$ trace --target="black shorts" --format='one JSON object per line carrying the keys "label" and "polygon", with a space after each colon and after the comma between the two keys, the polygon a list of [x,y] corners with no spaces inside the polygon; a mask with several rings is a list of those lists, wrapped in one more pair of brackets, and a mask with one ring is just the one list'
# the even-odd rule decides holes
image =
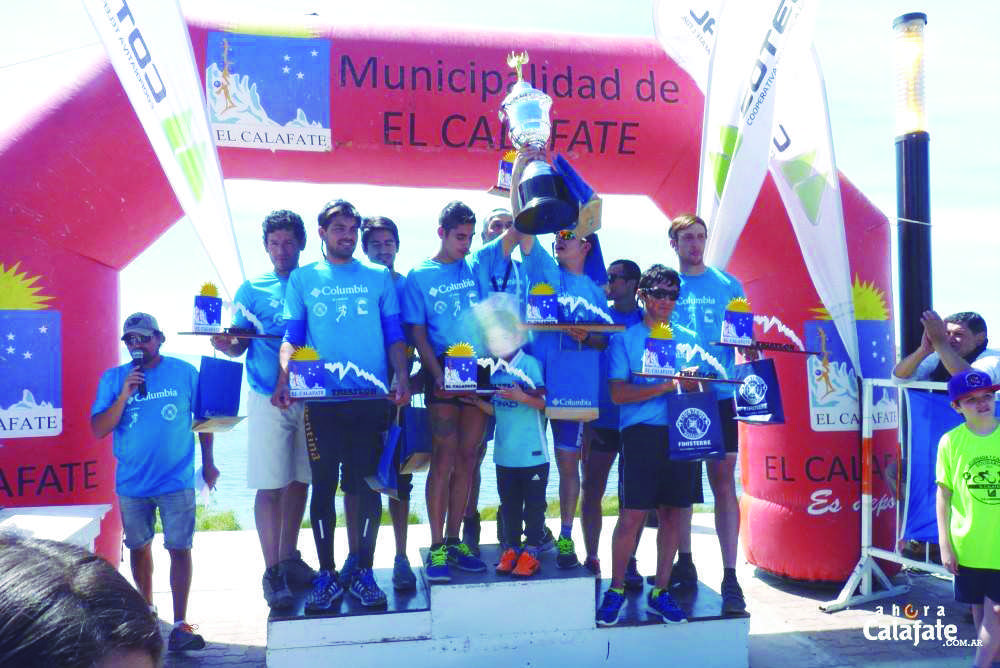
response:
{"label": "black shorts", "polygon": [[668,430],[666,426],[640,424],[630,426],[621,431],[621,446],[619,462],[619,507],[637,510],[651,510],[661,506],[684,508],[692,506],[693,479],[698,469],[696,462],[669,460],[668,455]]}
{"label": "black shorts", "polygon": [[313,474],[313,484],[319,478],[336,487],[338,476],[344,493],[358,494],[366,486],[365,477],[375,475],[383,433],[388,427],[394,407],[390,402],[380,399],[337,402],[306,401],[304,416],[307,449]]}
{"label": "black shorts", "polygon": [[[465,403],[457,397],[443,397],[438,394],[439,390],[431,377],[426,377],[424,391],[425,399],[425,405],[429,406],[433,404],[448,404],[460,407],[470,405]],[[477,365],[477,387],[482,388],[488,387],[490,382],[490,376],[489,369],[485,367]],[[437,360],[441,369],[445,369],[444,356],[438,356]]]}
{"label": "black shorts", "polygon": [[1000,570],[992,569],[966,567],[959,564],[957,574],[954,579],[955,600],[960,603],[979,605],[984,604],[984,597],[988,597],[995,603],[1000,602]]}
{"label": "black shorts", "polygon": [[739,441],[738,434],[738,423],[735,418],[736,414],[735,410],[734,399],[729,399],[719,400],[718,404],[718,408],[725,450],[726,453],[737,453]]}
{"label": "black shorts", "polygon": [[590,445],[591,451],[613,454],[617,454],[620,450],[621,438],[621,434],[619,430],[614,428],[600,427],[592,427],[593,431],[596,437],[590,441]]}

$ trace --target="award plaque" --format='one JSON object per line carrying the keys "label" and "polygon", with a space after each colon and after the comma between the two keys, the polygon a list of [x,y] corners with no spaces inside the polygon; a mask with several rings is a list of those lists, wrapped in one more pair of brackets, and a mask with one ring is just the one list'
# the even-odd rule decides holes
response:
{"label": "award plaque", "polygon": [[324,362],[319,356],[316,350],[308,346],[302,346],[295,351],[288,363],[290,396],[294,398],[318,398],[325,397],[327,392],[324,380],[325,376]]}
{"label": "award plaque", "polygon": [[218,296],[218,288],[210,282],[202,285],[200,294],[195,296],[193,318],[193,331],[197,333],[222,333],[221,317],[222,313],[222,300]]}
{"label": "award plaque", "polygon": [[444,357],[444,391],[473,391],[477,390],[478,366],[474,350],[469,343],[455,343],[447,350]]}
{"label": "award plaque", "polygon": [[676,374],[676,343],[672,337],[672,331],[667,323],[660,323],[655,327],[645,341],[641,371],[642,375],[663,376],[670,376]]}
{"label": "award plaque", "polygon": [[753,346],[753,314],[750,309],[749,302],[744,298],[739,297],[730,301],[724,312],[720,342],[727,345],[746,346]]}

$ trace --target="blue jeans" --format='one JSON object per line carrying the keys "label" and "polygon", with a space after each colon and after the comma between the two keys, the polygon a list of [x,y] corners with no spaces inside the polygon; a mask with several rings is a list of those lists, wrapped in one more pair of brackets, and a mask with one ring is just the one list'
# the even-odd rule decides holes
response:
{"label": "blue jeans", "polygon": [[150,543],[154,535],[155,511],[158,507],[164,534],[164,545],[166,549],[188,550],[192,548],[195,520],[195,495],[193,487],[152,497],[129,497],[119,495],[120,509],[125,537],[125,546],[131,550],[139,549]]}

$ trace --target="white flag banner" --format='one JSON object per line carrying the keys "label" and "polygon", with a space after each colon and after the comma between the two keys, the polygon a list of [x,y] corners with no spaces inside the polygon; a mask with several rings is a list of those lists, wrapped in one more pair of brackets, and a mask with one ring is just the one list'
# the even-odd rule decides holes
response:
{"label": "white flag banner", "polygon": [[816,0],[770,0],[765,3],[736,1],[724,3],[719,21],[718,35],[710,62],[704,114],[698,201],[698,213],[709,225],[709,237],[706,249],[706,263],[725,267],[755,202],[766,173],[774,112],[775,88],[782,60],[808,58],[816,11]]}
{"label": "white flag banner", "polygon": [[217,273],[227,299],[231,299],[244,277],[217,155],[210,133],[205,102],[187,27],[176,0],[86,0],[82,1],[105,47],[114,68],[182,208],[193,225]]}
{"label": "white flag banner", "polygon": [[799,243],[803,258],[818,295],[830,315],[857,374],[861,373],[849,261],[838,172],[836,168],[825,87],[818,55],[813,47],[808,58],[787,62],[782,74],[782,85],[778,92],[775,132],[769,162],[770,172],[780,194]]}
{"label": "white flag banner", "polygon": [[[809,57],[791,59],[782,75],[783,83],[776,101],[769,167],[797,236],[806,265],[821,300],[831,316],[855,370],[859,372],[859,354],[842,207],[824,84],[818,54],[812,48]],[[725,0],[706,0],[687,2],[679,0],[660,0],[654,4],[654,31],[659,42],[669,56],[684,68],[703,92],[707,89],[711,56]]]}

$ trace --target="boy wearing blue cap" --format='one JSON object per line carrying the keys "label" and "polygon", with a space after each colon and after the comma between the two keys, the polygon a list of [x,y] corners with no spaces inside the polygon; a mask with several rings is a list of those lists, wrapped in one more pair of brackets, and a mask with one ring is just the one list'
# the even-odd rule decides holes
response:
{"label": "boy wearing blue cap", "polygon": [[939,442],[936,465],[937,496],[936,507],[942,565],[953,574],[956,601],[971,605],[980,643],[974,665],[981,668],[990,667],[1000,648],[1000,428],[995,413],[995,394],[1000,385],[993,385],[990,375],[975,369],[969,369],[953,375],[948,384],[949,399],[953,408],[963,416],[964,423],[945,434]]}

